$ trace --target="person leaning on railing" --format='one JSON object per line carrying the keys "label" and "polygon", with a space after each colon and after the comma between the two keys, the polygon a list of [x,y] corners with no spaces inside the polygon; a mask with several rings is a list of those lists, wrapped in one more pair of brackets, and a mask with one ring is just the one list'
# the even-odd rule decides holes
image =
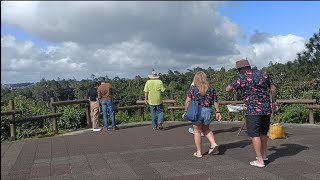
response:
{"label": "person leaning on railing", "polygon": [[99,85],[99,81],[98,83],[97,79],[89,90],[87,95],[90,102],[90,116],[92,123],[93,131],[101,131],[101,128],[99,128],[99,120],[100,106],[98,98],[98,94],[97,89]]}

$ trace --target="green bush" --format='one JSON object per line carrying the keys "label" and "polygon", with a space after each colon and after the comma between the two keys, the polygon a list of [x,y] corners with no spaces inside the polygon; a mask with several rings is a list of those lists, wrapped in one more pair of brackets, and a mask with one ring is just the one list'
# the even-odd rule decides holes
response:
{"label": "green bush", "polygon": [[309,121],[308,111],[305,107],[304,105],[298,104],[294,104],[290,105],[286,105],[281,107],[279,111],[275,115],[275,120],[276,122],[291,123],[305,123]]}
{"label": "green bush", "polygon": [[[42,120],[38,121],[33,121],[22,123],[17,124],[16,129],[16,131],[17,139],[26,138],[28,138],[37,135],[41,135],[46,134],[52,132],[50,120]],[[42,115],[50,113],[50,110],[45,106],[47,105],[43,102],[37,102],[31,99],[27,99],[25,96],[19,95],[18,96],[14,98],[14,102],[16,110],[17,109],[21,109],[22,113],[20,117],[27,117],[39,115]]]}
{"label": "green bush", "polygon": [[130,118],[131,119],[128,113],[128,111],[119,111],[117,112],[116,112],[115,116],[117,124],[118,123],[126,123],[130,122]]}
{"label": "green bush", "polygon": [[70,105],[66,106],[61,106],[57,108],[58,112],[62,113],[62,117],[60,117],[58,121],[58,125],[59,129],[76,129],[86,127],[87,124],[86,119],[86,114],[84,109],[79,106],[81,105]]}

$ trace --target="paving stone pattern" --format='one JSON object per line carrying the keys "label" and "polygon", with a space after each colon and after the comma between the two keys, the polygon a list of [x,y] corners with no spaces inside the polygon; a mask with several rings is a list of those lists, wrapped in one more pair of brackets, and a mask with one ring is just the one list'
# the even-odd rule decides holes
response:
{"label": "paving stone pattern", "polygon": [[[1,144],[1,179],[20,180],[28,179],[41,180],[61,180],[65,179],[84,180],[142,179],[197,180],[236,179],[247,180],[272,179],[277,180],[288,179],[292,180],[315,179],[320,179],[320,127],[316,125],[303,125],[285,124],[287,139],[269,140],[268,148],[269,160],[265,168],[250,167],[249,162],[255,158],[250,138],[246,136],[244,131],[237,137],[237,132],[241,126],[241,122],[214,122],[211,126],[220,145],[220,153],[216,155],[204,155],[202,159],[194,157],[195,146],[193,140],[193,136],[187,132],[191,124],[186,122],[165,122],[166,130],[162,131],[152,130],[150,123],[146,123],[126,125],[120,125],[118,131],[108,131],[94,132],[87,130],[75,133],[37,139],[29,139]],[[203,138],[203,154],[211,147],[206,138]]]}

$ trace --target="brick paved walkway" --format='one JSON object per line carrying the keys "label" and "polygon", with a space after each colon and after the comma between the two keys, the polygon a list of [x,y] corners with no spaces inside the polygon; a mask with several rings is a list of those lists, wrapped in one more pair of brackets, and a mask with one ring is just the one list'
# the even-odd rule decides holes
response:
{"label": "brick paved walkway", "polygon": [[[73,179],[78,180],[104,179],[108,180],[119,179],[195,179],[199,180],[218,179],[300,179],[320,179],[320,127],[315,125],[284,125],[289,138],[278,140],[271,140],[268,147],[269,161],[265,168],[257,168],[251,166],[247,163],[255,158],[250,139],[243,132],[240,136],[236,135],[241,124],[240,122],[214,122],[212,126],[217,140],[220,145],[220,154],[211,156],[206,155],[201,158],[196,158],[192,155],[195,150],[192,135],[188,133],[189,123],[177,122],[167,122],[165,131],[153,131],[150,124],[130,125],[122,126],[116,131],[108,131],[94,132],[87,130],[69,135],[62,135],[38,139],[33,139],[1,144],[1,179],[37,179],[41,180],[56,179]],[[209,148],[208,140],[204,139],[204,151]]]}

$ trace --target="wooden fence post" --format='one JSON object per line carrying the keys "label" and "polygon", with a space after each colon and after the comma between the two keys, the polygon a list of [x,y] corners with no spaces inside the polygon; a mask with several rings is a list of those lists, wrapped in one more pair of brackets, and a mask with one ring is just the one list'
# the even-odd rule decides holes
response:
{"label": "wooden fence post", "polygon": [[315,123],[314,120],[314,114],[313,109],[310,108],[309,111],[309,122],[310,124],[314,124]]}
{"label": "wooden fence post", "polygon": [[[56,117],[53,117],[51,118],[53,127],[53,132],[54,134],[58,134],[58,130],[57,119]],[[50,100],[52,113],[56,113],[56,106],[53,106],[52,104],[54,101],[54,97],[51,97]]]}
{"label": "wooden fence post", "polygon": [[[174,110],[171,110],[170,114],[171,112],[171,120],[174,121],[175,121]],[[170,104],[173,106],[176,104],[174,103]]]}
{"label": "wooden fence post", "polygon": [[140,108],[140,117],[141,119],[139,120],[144,121],[144,108]]}
{"label": "wooden fence post", "polygon": [[[10,139],[11,141],[16,140],[16,124],[14,123],[10,123],[10,137],[11,135]],[[15,108],[14,104],[14,100],[9,100],[9,108],[10,110],[14,110]],[[15,114],[13,114],[9,116],[9,120],[14,121],[15,119]]]}
{"label": "wooden fence post", "polygon": [[[90,101],[88,105],[87,103],[85,107],[86,111],[86,115],[87,123],[87,128],[92,128],[92,126],[90,118]],[[88,97],[86,96],[84,96],[84,99],[88,99]]]}
{"label": "wooden fence post", "polygon": [[[314,124],[315,123],[314,120],[314,111],[311,107],[309,110],[309,122],[310,124]],[[310,97],[307,97],[307,99],[312,99],[312,96],[308,96]],[[312,105],[311,103],[310,105]]]}
{"label": "wooden fence post", "polygon": [[[239,121],[239,113],[237,112],[235,112],[235,120],[238,121]],[[236,93],[235,91],[234,97],[234,101],[237,101],[237,96],[238,90]]]}

